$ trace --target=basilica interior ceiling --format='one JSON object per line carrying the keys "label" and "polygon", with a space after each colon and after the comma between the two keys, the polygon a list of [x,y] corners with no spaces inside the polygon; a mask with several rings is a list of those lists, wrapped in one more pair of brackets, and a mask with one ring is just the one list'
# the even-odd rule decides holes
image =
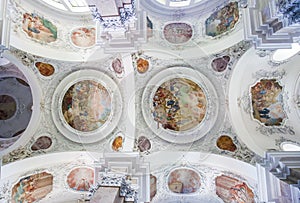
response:
{"label": "basilica interior ceiling", "polygon": [[[300,95],[299,42],[292,44],[296,48],[287,58],[285,50],[259,49],[249,40],[245,40],[243,14],[246,1],[185,0],[97,1],[98,9],[86,7],[96,1],[25,0],[8,0],[7,12],[10,20],[9,49],[4,51],[0,69],[0,155],[2,159],[2,175],[0,183],[0,202],[78,202],[98,193],[90,187],[96,187],[95,161],[108,160],[114,170],[133,170],[131,182],[133,186],[142,183],[140,179],[135,183],[136,164],[142,172],[143,164],[149,163],[150,180],[145,184],[151,197],[138,196],[146,202],[259,202],[257,178],[255,164],[261,162],[266,151],[283,151],[284,144],[300,146]],[[141,163],[131,160],[133,165],[125,166],[109,160],[127,153],[138,154],[142,159]],[[132,201],[130,194],[126,193],[127,202]],[[282,191],[289,187],[281,182]],[[123,16],[117,21],[113,16]]]}

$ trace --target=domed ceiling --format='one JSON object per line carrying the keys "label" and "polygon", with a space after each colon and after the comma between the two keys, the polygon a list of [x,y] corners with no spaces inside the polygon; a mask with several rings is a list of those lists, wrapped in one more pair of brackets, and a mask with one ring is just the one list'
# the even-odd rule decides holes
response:
{"label": "domed ceiling", "polygon": [[[259,202],[255,164],[261,161],[266,151],[283,150],[282,143],[300,145],[299,108],[300,99],[299,54],[295,53],[288,59],[274,59],[275,51],[257,50],[250,41],[244,41],[243,18],[244,1],[208,1],[204,0],[166,1],[161,0],[141,1],[124,0],[100,2],[76,0],[21,1],[9,0],[8,5],[8,14],[11,20],[10,48],[2,54],[10,63],[1,66],[0,80],[0,107],[0,152],[5,170],[5,181],[9,181],[5,195],[13,201],[41,202],[58,201],[64,191],[66,201],[74,202],[88,198],[90,187],[96,184],[98,162],[104,161],[111,171],[130,170],[131,164],[116,164],[120,159],[110,166],[104,156],[111,153],[116,157],[128,153],[136,153],[150,163],[149,179],[147,187],[152,202],[184,202]],[[32,167],[9,171],[10,167],[26,164],[34,159]],[[20,191],[34,184],[39,186],[29,190],[32,200]],[[103,15],[104,11],[108,13],[119,12],[117,16]],[[50,161],[44,167],[40,160],[46,158]],[[134,186],[134,177],[127,177]],[[102,12],[103,16],[94,16]],[[240,195],[241,189],[246,194]],[[45,191],[39,195],[38,190]],[[97,8],[100,4],[105,6]]]}

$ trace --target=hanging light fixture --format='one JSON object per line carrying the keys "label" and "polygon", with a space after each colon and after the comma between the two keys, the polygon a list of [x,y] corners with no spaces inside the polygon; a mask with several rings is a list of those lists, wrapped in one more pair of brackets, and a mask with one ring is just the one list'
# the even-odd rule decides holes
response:
{"label": "hanging light fixture", "polygon": [[146,17],[146,12],[139,10],[139,0],[87,0],[87,4],[89,5],[93,17],[96,22],[96,43],[104,48],[105,52],[124,52],[133,51],[137,50],[140,44],[146,42],[147,38]]}

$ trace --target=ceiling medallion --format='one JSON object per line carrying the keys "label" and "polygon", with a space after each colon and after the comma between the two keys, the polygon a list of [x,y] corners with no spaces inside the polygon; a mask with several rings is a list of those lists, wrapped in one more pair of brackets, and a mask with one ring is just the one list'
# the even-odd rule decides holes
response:
{"label": "ceiling medallion", "polygon": [[147,24],[146,13],[139,9],[139,0],[124,0],[114,1],[116,0],[103,1],[87,0],[90,9],[93,17],[96,22],[96,44],[102,46],[107,53],[125,52],[137,50],[140,44],[146,42],[147,38]]}

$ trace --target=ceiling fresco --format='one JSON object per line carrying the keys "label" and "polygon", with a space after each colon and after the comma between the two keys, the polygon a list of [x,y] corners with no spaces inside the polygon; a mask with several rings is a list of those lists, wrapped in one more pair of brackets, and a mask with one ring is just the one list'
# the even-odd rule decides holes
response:
{"label": "ceiling fresco", "polygon": [[206,110],[206,98],[205,94],[201,88],[194,82],[188,79],[184,78],[175,78],[161,84],[156,91],[153,97],[153,108],[152,113],[155,121],[165,129],[177,131],[185,131],[193,128],[197,126],[202,121],[205,116]]}
{"label": "ceiling fresco", "polygon": [[81,28],[77,28],[72,31],[71,34],[70,39],[71,37],[71,42],[76,46],[80,47],[81,48],[88,48],[94,45],[95,45],[96,36],[96,32],[95,28],[91,27],[93,28],[79,27]]}
{"label": "ceiling fresco", "polygon": [[172,23],[165,25],[165,27],[163,29],[164,36],[167,41],[173,44],[180,44],[188,42],[192,37],[193,35],[193,30],[190,24],[179,22],[175,22],[177,23]]}
{"label": "ceiling fresco", "polygon": [[253,115],[253,117],[258,120],[262,123],[267,126],[274,125],[281,125],[286,117],[286,113],[284,111],[283,107],[282,86],[274,78],[269,80],[261,80],[254,85],[251,89]]}
{"label": "ceiling fresco", "polygon": [[233,29],[236,23],[238,22],[239,18],[239,13],[238,2],[231,2],[229,4],[213,13],[205,22],[206,30],[206,35],[213,37],[215,37]]}
{"label": "ceiling fresco", "polygon": [[169,174],[168,181],[168,186],[171,191],[175,193],[179,193],[186,194],[193,193],[200,189],[201,182],[200,177],[194,170],[186,168],[181,168],[183,169],[178,168],[180,169],[176,169]]}
{"label": "ceiling fresco", "polygon": [[[123,15],[118,21],[105,15],[101,27],[95,21],[91,12],[74,12],[70,9],[46,9],[49,4],[31,0],[27,2],[9,0],[11,26],[10,47],[1,55],[10,62],[0,66],[0,155],[3,171],[0,183],[0,198],[14,202],[85,202],[89,200],[97,202],[97,198],[123,199],[129,201],[143,197],[150,203],[175,202],[249,203],[260,202],[261,195],[258,164],[264,162],[264,153],[272,151],[283,151],[283,143],[299,145],[300,96],[299,53],[285,60],[277,61],[272,58],[276,50],[258,50],[251,41],[243,40],[243,1],[140,1],[141,7],[134,7],[137,1],[109,1],[112,10],[93,10],[94,17],[101,18],[100,13]],[[281,184],[279,188],[283,196],[291,199],[288,186]],[[153,4],[163,10],[154,12]],[[75,6],[81,2],[67,1]],[[66,1],[55,1],[59,4]],[[111,196],[121,194],[116,198]]]}
{"label": "ceiling fresco", "polygon": [[248,186],[245,182],[242,182],[232,177],[224,175],[223,175],[216,177],[215,181],[216,185],[216,192],[219,197],[226,203],[236,202],[243,203],[241,202],[248,203],[253,203],[255,202],[254,195],[253,191]]}
{"label": "ceiling fresco", "polygon": [[52,117],[57,128],[68,138],[79,143],[84,142],[90,143],[98,141],[102,139],[112,132],[117,125],[121,115],[122,103],[121,94],[114,80],[102,72],[94,70],[81,70],[75,72],[64,79],[56,88],[54,93],[55,97],[52,100],[52,104],[53,108],[61,109],[58,111],[52,111]]}
{"label": "ceiling fresco", "polygon": [[45,150],[51,147],[52,143],[52,139],[50,137],[46,136],[40,136],[40,137],[36,139],[36,140],[31,147],[31,150],[35,151],[40,150]]}
{"label": "ceiling fresco", "polygon": [[226,150],[232,152],[236,151],[237,149],[237,147],[233,140],[230,136],[226,135],[221,135],[217,140],[216,144],[218,148],[222,150]]}
{"label": "ceiling fresco", "polygon": [[40,74],[46,77],[48,77],[54,74],[55,70],[55,67],[54,69],[53,65],[47,63],[41,62],[36,62],[35,65],[38,70],[39,70]]}
{"label": "ceiling fresco", "polygon": [[111,113],[111,97],[109,93],[105,87],[99,83],[95,81],[89,80],[84,80],[76,83],[69,88],[65,94],[62,101],[62,113],[66,122],[73,128],[79,131],[87,132],[96,130],[102,126],[107,120]]}
{"label": "ceiling fresco", "polygon": [[57,39],[57,27],[54,25],[48,20],[42,17],[35,13],[24,13],[23,16],[22,27],[23,31],[27,34],[27,36],[35,40],[48,43],[53,42]]}
{"label": "ceiling fresco", "polygon": [[53,175],[50,174],[46,172],[42,172],[25,177],[22,177],[18,183],[13,186],[12,191],[12,201],[13,203],[26,202],[30,203],[35,202],[43,198],[49,193],[50,193],[53,187]]}
{"label": "ceiling fresco", "polygon": [[94,171],[92,168],[82,167],[80,168],[75,168],[71,170],[67,177],[67,183],[70,188],[77,191],[88,191],[92,184],[93,186],[94,182]]}

